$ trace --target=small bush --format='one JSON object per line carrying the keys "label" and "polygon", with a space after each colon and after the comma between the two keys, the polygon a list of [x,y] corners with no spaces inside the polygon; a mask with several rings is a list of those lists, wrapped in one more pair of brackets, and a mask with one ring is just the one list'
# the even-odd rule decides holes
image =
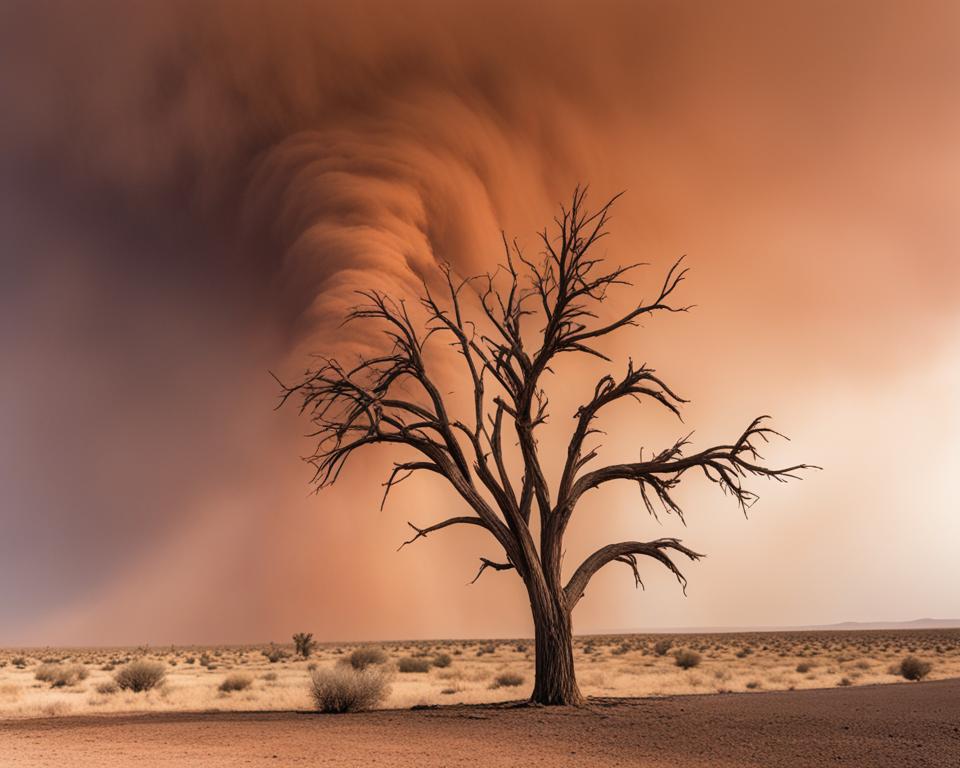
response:
{"label": "small bush", "polygon": [[24,669],[28,665],[28,661],[26,657],[22,656],[18,656],[13,658],[11,663],[16,667],[20,669]]}
{"label": "small bush", "polygon": [[290,655],[288,651],[275,645],[271,644],[270,648],[261,651],[264,657],[266,657],[270,663],[276,663],[285,659]]}
{"label": "small bush", "polygon": [[164,681],[166,673],[164,665],[158,662],[152,662],[144,659],[140,659],[129,663],[117,671],[114,678],[119,688],[136,692],[148,691],[158,686]]}
{"label": "small bush", "polygon": [[796,672],[803,674],[808,673],[812,668],[812,664],[805,662],[800,662],[796,668]]}
{"label": "small bush", "polygon": [[494,689],[502,687],[516,687],[522,685],[525,679],[522,675],[514,672],[505,672],[496,676],[490,687]]}
{"label": "small bush", "polygon": [[398,662],[398,670],[402,673],[424,673],[429,671],[431,667],[431,662],[426,659],[410,657],[403,657]]}
{"label": "small bush", "polygon": [[253,683],[253,678],[247,674],[241,673],[235,673],[229,675],[223,680],[219,686],[220,691],[226,693],[245,690],[251,687]]}
{"label": "small bush", "polygon": [[686,669],[690,669],[696,667],[701,663],[702,659],[701,655],[693,650],[685,649],[680,649],[675,654],[675,662],[676,666]]}
{"label": "small bush", "polygon": [[298,655],[305,659],[309,657],[316,645],[312,633],[297,633],[293,635],[296,652]]}
{"label": "small bush", "polygon": [[432,662],[433,666],[440,668],[445,668],[450,666],[452,662],[452,657],[446,653],[439,653],[433,658]]}
{"label": "small bush", "polygon": [[76,685],[88,677],[89,671],[82,664],[70,664],[44,663],[35,671],[35,678],[39,681],[49,683],[51,687],[63,687]]}
{"label": "small bush", "polygon": [[915,681],[919,681],[926,677],[932,669],[932,664],[911,655],[907,655],[901,662],[899,666],[899,674],[908,680]]}
{"label": "small bush", "polygon": [[670,639],[661,639],[654,644],[653,649],[657,656],[662,656],[666,655],[673,645],[673,641]]}
{"label": "small bush", "polygon": [[261,677],[264,681],[273,682],[277,680],[278,676],[276,672],[269,671],[263,674]]}
{"label": "small bush", "polygon": [[837,685],[841,687],[852,686],[852,680],[848,677],[843,677],[838,681]]}
{"label": "small bush", "polygon": [[364,668],[359,670],[342,666],[331,669],[314,670],[311,675],[310,692],[316,707],[322,713],[342,713],[362,711],[372,708],[381,702],[389,693],[388,679],[381,669]]}
{"label": "small bush", "polygon": [[119,687],[113,679],[99,683],[96,687],[97,694],[108,695],[117,693],[119,691]]}
{"label": "small bush", "polygon": [[388,659],[387,655],[382,649],[374,647],[367,647],[354,650],[349,657],[349,663],[355,670],[363,670],[372,665],[380,665],[385,663]]}

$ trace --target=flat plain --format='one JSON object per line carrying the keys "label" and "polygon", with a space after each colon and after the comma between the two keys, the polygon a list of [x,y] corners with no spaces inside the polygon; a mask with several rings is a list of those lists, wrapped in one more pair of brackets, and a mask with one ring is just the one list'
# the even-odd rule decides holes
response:
{"label": "flat plain", "polygon": [[[479,704],[525,699],[533,682],[532,643],[522,640],[427,641],[319,645],[306,660],[295,656],[292,645],[89,649],[7,649],[0,651],[0,719],[129,713],[310,710],[310,671],[348,663],[352,652],[360,648],[382,650],[382,668],[389,681],[390,693],[379,706],[385,709],[406,709],[416,706]],[[904,682],[898,667],[905,656],[914,656],[931,665],[926,680],[960,679],[960,630],[848,631],[651,635],[614,635],[577,637],[575,656],[581,689],[589,697],[621,698],[847,687]],[[154,689],[138,693],[117,688],[113,679],[124,664],[144,658],[164,667],[164,681]],[[677,666],[687,650],[699,659],[693,667]],[[229,678],[241,680],[239,686],[224,685]]]}

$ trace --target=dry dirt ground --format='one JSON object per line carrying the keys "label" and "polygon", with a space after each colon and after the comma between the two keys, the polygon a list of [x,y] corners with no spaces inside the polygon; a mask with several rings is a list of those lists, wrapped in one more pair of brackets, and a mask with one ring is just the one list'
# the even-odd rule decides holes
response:
{"label": "dry dirt ground", "polygon": [[4,768],[53,767],[223,768],[237,766],[417,766],[482,766],[492,768],[530,763],[551,766],[627,766],[664,767],[789,766],[960,766],[960,679],[920,683],[750,694],[717,694],[648,699],[597,699],[584,709],[538,708],[501,705],[454,706],[422,710],[391,710],[349,715],[320,715],[304,712],[110,715],[0,721],[0,763]]}

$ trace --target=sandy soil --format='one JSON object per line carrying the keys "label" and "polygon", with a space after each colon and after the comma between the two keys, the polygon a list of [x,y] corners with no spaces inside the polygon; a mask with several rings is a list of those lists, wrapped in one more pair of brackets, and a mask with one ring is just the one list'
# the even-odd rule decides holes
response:
{"label": "sandy soil", "polygon": [[527,763],[554,766],[767,766],[943,766],[960,766],[960,679],[923,683],[753,694],[719,694],[650,699],[598,699],[582,710],[506,706],[463,706],[331,716],[299,712],[124,715],[0,721],[0,763],[4,766],[186,767],[221,768],[237,766],[417,766],[481,766],[495,768]]}

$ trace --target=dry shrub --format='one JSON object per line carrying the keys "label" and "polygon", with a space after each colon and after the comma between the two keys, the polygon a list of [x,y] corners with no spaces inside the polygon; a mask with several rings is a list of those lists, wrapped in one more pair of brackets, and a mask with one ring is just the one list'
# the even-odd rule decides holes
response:
{"label": "dry shrub", "polygon": [[812,668],[812,664],[805,662],[800,662],[796,667],[796,672],[803,674],[808,673]]}
{"label": "dry shrub", "polygon": [[684,669],[690,669],[696,667],[701,663],[702,659],[701,654],[689,649],[681,649],[674,654],[675,658],[675,665]]}
{"label": "dry shrub", "polygon": [[342,713],[362,711],[376,707],[389,693],[388,678],[381,669],[365,668],[358,670],[341,665],[332,669],[320,669],[313,671],[311,675],[310,692],[317,709],[324,713]]}
{"label": "dry shrub", "polygon": [[269,671],[263,674],[261,677],[264,681],[273,682],[277,680],[278,676],[276,672]]}
{"label": "dry shrub", "polygon": [[387,655],[382,649],[374,647],[365,647],[354,650],[349,657],[349,663],[355,670],[363,670],[372,665],[380,665],[385,663],[388,659]]}
{"label": "dry shrub", "polygon": [[665,638],[657,641],[652,648],[657,656],[664,656],[669,651],[673,644],[673,640]]}
{"label": "dry shrub", "polygon": [[104,695],[109,695],[117,693],[120,690],[118,685],[113,679],[99,683],[96,687],[97,693]]}
{"label": "dry shrub", "polygon": [[251,687],[253,683],[253,678],[249,675],[242,673],[235,673],[229,675],[223,680],[219,686],[219,691],[226,693],[245,690]]}
{"label": "dry shrub", "polygon": [[261,653],[267,658],[270,663],[276,663],[284,660],[290,656],[289,652],[285,649],[275,645],[271,644],[270,648],[262,650]]}
{"label": "dry shrub", "polygon": [[505,672],[497,675],[494,679],[490,686],[493,690],[502,687],[516,687],[522,685],[525,679],[522,675],[514,672]]}
{"label": "dry shrub", "polygon": [[402,673],[422,673],[429,672],[431,667],[431,663],[428,659],[409,657],[403,657],[398,662],[398,670]]}
{"label": "dry shrub", "polygon": [[450,666],[452,662],[452,657],[446,653],[439,653],[433,658],[432,662],[433,666],[440,668],[445,668]]}
{"label": "dry shrub", "polygon": [[114,678],[119,688],[136,692],[148,691],[160,685],[165,680],[166,670],[162,663],[140,659],[127,664],[117,671]]}
{"label": "dry shrub", "polygon": [[66,664],[44,663],[35,671],[35,678],[42,682],[48,682],[52,688],[60,687],[73,686],[86,679],[89,673],[85,666],[78,664]]}
{"label": "dry shrub", "polygon": [[293,635],[296,652],[298,655],[305,659],[310,656],[315,648],[316,644],[312,633],[297,633]]}
{"label": "dry shrub", "polygon": [[912,655],[908,655],[901,662],[899,666],[899,674],[908,680],[915,681],[919,681],[926,677],[932,669],[932,664],[922,660]]}

